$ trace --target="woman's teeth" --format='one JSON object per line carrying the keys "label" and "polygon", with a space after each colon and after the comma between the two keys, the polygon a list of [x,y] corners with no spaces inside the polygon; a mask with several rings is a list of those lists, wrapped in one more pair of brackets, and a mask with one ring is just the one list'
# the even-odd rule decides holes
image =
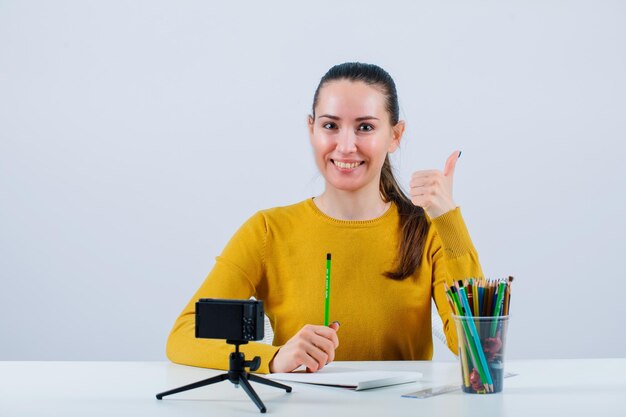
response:
{"label": "woman's teeth", "polygon": [[333,161],[334,164],[340,168],[347,169],[352,169],[357,167],[362,164],[360,163],[362,162],[346,163],[345,163],[337,161]]}

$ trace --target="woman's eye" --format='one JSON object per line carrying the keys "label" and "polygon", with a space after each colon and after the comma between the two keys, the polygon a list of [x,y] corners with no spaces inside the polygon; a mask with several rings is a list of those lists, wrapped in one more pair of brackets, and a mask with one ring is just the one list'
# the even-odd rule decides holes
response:
{"label": "woman's eye", "polygon": [[327,122],[329,123],[324,123],[323,126],[324,129],[332,129],[336,128],[336,124],[331,122]]}
{"label": "woman's eye", "polygon": [[370,124],[364,123],[360,125],[358,129],[360,131],[368,132],[373,130],[373,126]]}

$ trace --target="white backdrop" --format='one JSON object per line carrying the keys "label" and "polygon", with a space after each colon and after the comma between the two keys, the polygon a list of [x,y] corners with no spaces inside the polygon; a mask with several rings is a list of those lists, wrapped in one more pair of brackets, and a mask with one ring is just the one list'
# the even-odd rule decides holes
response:
{"label": "white backdrop", "polygon": [[[407,130],[401,150],[393,159],[405,185],[412,170],[440,168],[454,148],[464,150],[456,171],[454,191],[488,277],[514,276],[508,356],[514,358],[625,357],[626,336],[620,323],[626,312],[620,296],[624,270],[626,155],[626,3],[619,1],[443,1],[439,2],[321,1],[312,2],[102,1],[2,1],[0,12],[0,360],[161,360],[173,321],[205,277],[223,246],[242,222],[259,209],[294,203],[321,192],[323,184],[312,159],[305,123],[318,79],[334,64],[355,60],[379,64],[395,77]],[[448,358],[440,343],[435,358]]]}

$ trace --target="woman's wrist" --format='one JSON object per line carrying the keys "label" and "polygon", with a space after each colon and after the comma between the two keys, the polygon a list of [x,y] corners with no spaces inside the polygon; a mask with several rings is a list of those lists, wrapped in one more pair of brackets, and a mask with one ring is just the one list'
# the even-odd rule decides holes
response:
{"label": "woman's wrist", "polygon": [[280,350],[280,348],[279,348],[274,355],[270,361],[268,365],[269,371],[270,373],[274,373],[276,372],[274,366],[274,361]]}
{"label": "woman's wrist", "polygon": [[441,216],[448,213],[453,210],[455,210],[458,206],[453,203],[440,208],[428,210],[427,213],[431,219],[433,219]]}

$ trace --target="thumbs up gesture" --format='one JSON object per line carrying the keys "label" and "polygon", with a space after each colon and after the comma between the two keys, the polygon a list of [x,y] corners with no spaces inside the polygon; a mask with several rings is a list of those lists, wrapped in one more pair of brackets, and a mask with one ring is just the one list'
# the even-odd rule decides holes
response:
{"label": "thumbs up gesture", "polygon": [[456,163],[461,153],[460,151],[455,151],[447,159],[443,172],[438,170],[427,170],[417,171],[413,173],[411,178],[409,195],[414,205],[422,207],[430,218],[434,218],[456,208],[452,195],[453,177]]}

